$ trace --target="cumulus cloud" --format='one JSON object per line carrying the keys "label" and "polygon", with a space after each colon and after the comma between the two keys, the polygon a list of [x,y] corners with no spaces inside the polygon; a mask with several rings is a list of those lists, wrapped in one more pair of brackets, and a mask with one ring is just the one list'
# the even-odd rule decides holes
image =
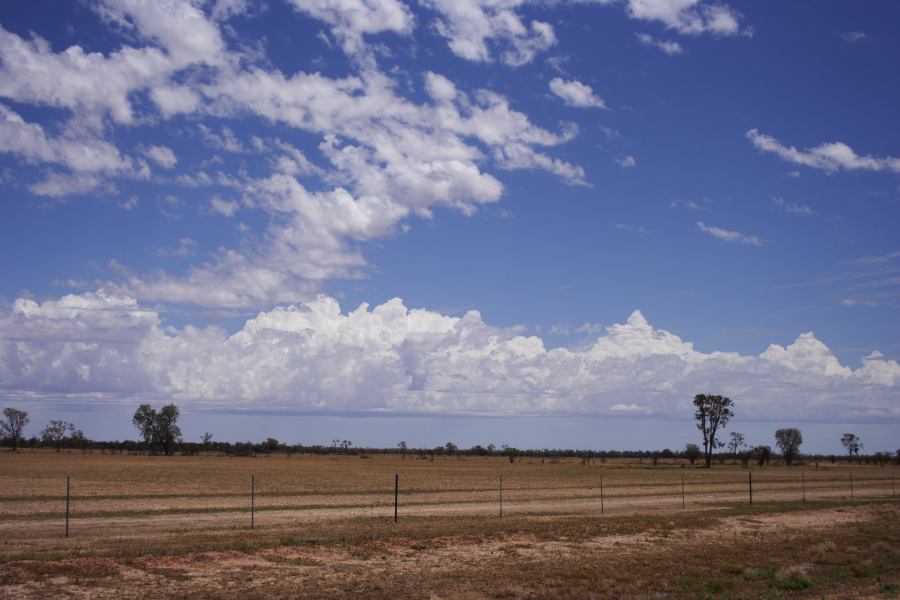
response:
{"label": "cumulus cloud", "polygon": [[831,173],[841,170],[858,170],[881,171],[900,173],[900,158],[890,156],[882,157],[859,155],[849,146],[842,142],[824,143],[805,150],[800,150],[793,146],[784,145],[774,137],[760,133],[756,128],[746,131],[746,136],[758,151],[772,153],[786,161]]}
{"label": "cumulus cloud", "polygon": [[176,166],[178,160],[173,150],[165,146],[159,146],[155,145],[144,148],[144,154],[158,165],[166,169],[170,169]]}
{"label": "cumulus cloud", "polygon": [[627,168],[631,168],[636,167],[637,163],[635,158],[631,155],[627,155],[620,158],[615,159],[615,161],[620,167]]}
{"label": "cumulus cloud", "polygon": [[563,100],[565,104],[575,107],[587,108],[591,107],[602,108],[606,108],[605,102],[599,97],[594,94],[591,87],[576,80],[567,81],[557,77],[550,81],[549,86],[552,93]]}
{"label": "cumulus cloud", "polygon": [[756,236],[751,235],[747,235],[737,231],[732,231],[713,226],[708,226],[702,222],[698,222],[697,226],[700,231],[704,232],[724,241],[747,244],[757,246],[763,245],[762,240]]}
{"label": "cumulus cloud", "polygon": [[97,138],[72,138],[47,136],[42,126],[27,122],[19,115],[0,103],[0,151],[15,154],[32,163],[54,163],[63,165],[79,173],[115,172],[131,168],[131,160],[121,156],[115,146]]}
{"label": "cumulus cloud", "polygon": [[728,36],[750,33],[747,29],[742,30],[740,25],[741,15],[726,4],[709,2],[702,0],[627,0],[627,11],[630,17],[641,20],[660,22],[668,28],[683,34],[695,35],[709,33],[718,36]]}
{"label": "cumulus cloud", "polygon": [[435,22],[436,31],[447,40],[450,50],[456,55],[468,60],[478,62],[489,62],[495,59],[495,54],[499,52],[501,61],[510,66],[520,66],[531,62],[537,54],[555,45],[557,41],[553,27],[548,23],[536,20],[526,24],[516,10],[525,4],[525,0],[421,0],[423,5],[435,11],[440,15]]}
{"label": "cumulus cloud", "polygon": [[677,41],[656,39],[652,35],[645,33],[637,33],[636,36],[640,43],[648,46],[655,47],[667,55],[673,55],[683,53],[683,48]]}
{"label": "cumulus cloud", "polygon": [[75,397],[76,401],[132,401],[136,397],[150,397],[194,407],[277,409],[330,412],[347,410],[431,414],[600,415],[628,412],[664,415],[691,414],[690,400],[697,391],[722,392],[735,400],[743,415],[771,418],[900,418],[896,389],[900,382],[900,364],[875,352],[865,357],[857,370],[841,364],[825,344],[807,332],[785,346],[773,344],[758,356],[719,352],[702,353],[676,335],[652,327],[639,311],[599,333],[592,329],[593,342],[582,349],[546,348],[542,339],[486,324],[475,310],[457,318],[422,309],[409,309],[398,298],[372,308],[365,304],[345,314],[335,299],[323,295],[307,303],[264,311],[231,334],[217,327],[164,327],[158,314],[126,296],[101,291],[40,302],[21,298],[0,315],[0,388],[8,396]]}
{"label": "cumulus cloud", "polygon": [[387,32],[406,34],[410,33],[413,23],[413,17],[408,7],[397,0],[291,0],[292,5],[299,11],[326,23],[344,51],[349,55],[354,56],[361,54],[365,48],[363,36]]}

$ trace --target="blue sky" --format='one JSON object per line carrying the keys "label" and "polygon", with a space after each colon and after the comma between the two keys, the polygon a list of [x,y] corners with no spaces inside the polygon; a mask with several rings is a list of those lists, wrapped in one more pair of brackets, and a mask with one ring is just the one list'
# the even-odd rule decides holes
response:
{"label": "blue sky", "polygon": [[692,439],[690,400],[696,392],[727,393],[739,406],[733,427],[759,436],[783,423],[804,425],[810,450],[835,451],[843,428],[866,431],[869,450],[895,448],[900,414],[900,254],[896,231],[900,215],[900,79],[897,75],[899,6],[886,2],[715,3],[698,0],[521,1],[370,0],[170,1],[105,0],[73,3],[5,2],[0,10],[0,390],[4,404],[31,410],[35,422],[64,415],[96,437],[133,437],[127,416],[138,402],[175,402],[184,409],[188,438],[210,427],[220,439],[277,436],[311,443],[349,436],[361,443],[443,443],[446,432],[463,445],[510,442],[531,447],[679,447]]}

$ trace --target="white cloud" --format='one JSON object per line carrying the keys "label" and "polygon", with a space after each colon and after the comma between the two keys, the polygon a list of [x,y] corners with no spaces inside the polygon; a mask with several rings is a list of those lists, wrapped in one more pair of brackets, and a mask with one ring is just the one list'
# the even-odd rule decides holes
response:
{"label": "white cloud", "polygon": [[413,17],[408,7],[397,0],[290,0],[295,9],[328,24],[332,33],[340,43],[343,50],[349,55],[353,56],[361,54],[365,48],[363,36],[387,32],[393,32],[406,35],[412,31]]}
{"label": "white cloud", "polygon": [[[239,249],[223,248],[179,277],[162,272],[140,274],[121,268],[113,289],[163,301],[234,306],[264,306],[307,299],[330,277],[362,277],[367,266],[358,242],[393,234],[409,217],[431,218],[436,208],[450,208],[469,214],[500,199],[504,187],[490,169],[543,169],[574,185],[587,185],[584,168],[552,156],[547,149],[570,141],[578,132],[572,123],[553,131],[539,127],[501,95],[484,89],[462,91],[444,75],[427,72],[424,83],[431,99],[421,104],[399,94],[398,80],[379,71],[373,60],[351,61],[350,76],[336,79],[299,70],[288,77],[261,60],[228,49],[215,22],[196,3],[180,0],[146,3],[135,0],[109,0],[91,5],[129,38],[147,44],[142,49],[124,45],[109,54],[88,53],[78,45],[57,53],[41,38],[24,39],[0,28],[0,94],[20,102],[66,108],[70,121],[55,138],[4,107],[2,126],[11,131],[0,143],[25,161],[62,164],[73,173],[51,173],[29,187],[35,193],[52,195],[112,189],[112,177],[150,178],[147,160],[125,156],[101,135],[113,136],[117,125],[155,124],[162,117],[194,112],[201,137],[212,149],[237,154],[262,153],[271,172],[255,170],[174,172],[169,181],[191,187],[224,187],[239,193],[240,208],[263,212],[261,229],[245,231]],[[406,5],[387,0],[339,0],[311,3],[297,1],[297,8],[328,23],[336,37],[353,53],[361,36],[387,31],[407,33],[414,23]],[[260,118],[291,131],[283,139],[296,139],[297,132],[319,138],[320,167],[291,143],[277,139],[245,141],[223,120]],[[504,20],[510,36],[504,60],[515,63],[553,34],[537,21],[522,36],[499,4],[482,12],[497,27]],[[164,169],[181,167],[172,149],[161,145],[134,149]],[[237,1],[213,4],[213,17],[225,19],[246,7]],[[239,204],[219,198],[210,209],[233,216]]]}
{"label": "white cloud", "polygon": [[526,0],[420,0],[423,5],[441,14],[435,24],[436,31],[447,40],[450,49],[454,54],[470,61],[483,62],[493,62],[496,52],[500,52],[500,59],[507,65],[520,66],[531,62],[537,54],[552,47],[557,41],[553,27],[548,23],[536,20],[527,25],[516,11]]}
{"label": "white cloud", "polygon": [[173,150],[165,146],[160,146],[154,145],[143,149],[144,154],[160,166],[167,169],[170,169],[176,166],[178,160]]}
{"label": "white cloud", "polygon": [[655,47],[668,55],[682,54],[683,48],[678,42],[670,40],[661,40],[655,39],[652,35],[645,33],[637,33],[636,36],[640,43],[644,45]]}
{"label": "white cloud", "polygon": [[224,200],[217,196],[213,196],[210,201],[210,206],[213,211],[226,217],[232,218],[239,208],[239,204],[232,200]]}
{"label": "white cloud", "polygon": [[615,161],[620,167],[627,168],[631,168],[636,167],[636,159],[630,155],[623,156],[625,157],[615,159]]}
{"label": "white cloud", "polygon": [[0,103],[0,151],[15,154],[32,163],[54,163],[63,165],[79,173],[115,172],[131,168],[131,161],[121,156],[118,150],[112,145],[100,139],[84,137],[77,138],[57,137],[48,137],[41,125],[26,122],[22,117]]}
{"label": "white cloud", "polygon": [[805,150],[800,150],[795,147],[784,145],[774,137],[760,133],[756,128],[746,131],[746,136],[757,149],[763,152],[773,153],[788,162],[822,170],[831,173],[841,170],[859,170],[882,171],[900,173],[900,158],[890,156],[886,157],[864,156],[859,155],[847,144],[840,142],[824,143]]}
{"label": "white cloud", "polygon": [[708,226],[701,222],[697,222],[698,229],[715,237],[724,241],[740,243],[758,246],[764,245],[758,236],[746,235],[737,231],[732,231],[712,226]]}
{"label": "white cloud", "polygon": [[595,95],[591,87],[576,80],[565,81],[557,76],[550,81],[549,86],[552,93],[562,99],[569,106],[585,108],[593,107],[600,108],[607,108],[603,99]]}
{"label": "white cloud", "polygon": [[837,33],[837,34],[841,39],[849,43],[853,43],[867,39],[868,35],[865,33],[860,31],[849,31],[851,32]]}
{"label": "white cloud", "polygon": [[409,310],[398,298],[371,309],[366,305],[344,314],[335,299],[323,296],[304,304],[264,311],[230,335],[217,327],[164,328],[156,312],[144,308],[131,298],[101,291],[41,302],[19,298],[8,312],[0,313],[0,388],[8,396],[27,392],[31,398],[73,398],[77,402],[135,402],[137,397],[173,401],[184,407],[250,408],[276,410],[497,414],[534,415],[598,415],[630,412],[690,418],[692,395],[704,390],[731,396],[741,417],[844,420],[864,417],[899,418],[896,391],[900,381],[900,364],[873,352],[857,370],[841,364],[825,344],[807,332],[786,346],[773,344],[759,356],[720,352],[704,353],[671,333],[653,328],[637,310],[624,323],[605,328],[586,349],[546,348],[542,339],[486,324],[475,310],[456,318],[425,310]]}
{"label": "white cloud", "polygon": [[627,0],[627,12],[631,18],[659,22],[680,33],[694,35],[708,33],[719,36],[729,36],[741,34],[749,34],[749,30],[741,30],[740,23],[741,15],[725,4],[706,2],[702,0]]}
{"label": "white cloud", "polygon": [[797,214],[804,216],[811,216],[815,213],[809,206],[791,202],[786,202],[781,196],[773,196],[771,199],[773,205],[787,212]]}
{"label": "white cloud", "polygon": [[642,226],[632,226],[624,224],[616,224],[615,227],[617,230],[622,231],[641,234],[646,235],[650,233]]}

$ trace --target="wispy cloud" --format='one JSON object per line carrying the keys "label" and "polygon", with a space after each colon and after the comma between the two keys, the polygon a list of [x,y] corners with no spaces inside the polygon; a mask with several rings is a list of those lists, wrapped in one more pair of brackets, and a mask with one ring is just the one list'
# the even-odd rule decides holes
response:
{"label": "wispy cloud", "polygon": [[616,224],[615,228],[620,231],[635,233],[646,235],[650,233],[642,226],[632,226],[624,224]]}
{"label": "wispy cloud", "polygon": [[860,41],[865,40],[869,37],[865,32],[857,31],[850,31],[848,32],[836,32],[837,35],[843,40],[850,43],[854,43]]}
{"label": "wispy cloud", "polygon": [[707,233],[717,238],[728,242],[739,243],[757,246],[763,246],[762,240],[757,236],[744,234],[738,231],[732,231],[713,226],[709,226],[702,222],[697,222],[697,226],[700,231]]}
{"label": "wispy cloud", "polygon": [[890,156],[880,157],[865,155],[859,155],[849,146],[842,142],[825,143],[803,150],[783,144],[774,137],[761,133],[756,129],[747,130],[745,135],[756,148],[762,152],[772,153],[788,162],[822,170],[831,173],[840,170],[857,170],[884,171],[900,173],[900,158]]}
{"label": "wispy cloud", "polygon": [[780,196],[773,196],[771,199],[773,205],[786,212],[806,216],[811,216],[815,213],[809,206],[791,202],[787,202]]}
{"label": "wispy cloud", "polygon": [[656,39],[652,35],[645,33],[637,33],[636,36],[639,42],[644,45],[654,47],[668,55],[682,54],[683,50],[682,46],[677,41]]}

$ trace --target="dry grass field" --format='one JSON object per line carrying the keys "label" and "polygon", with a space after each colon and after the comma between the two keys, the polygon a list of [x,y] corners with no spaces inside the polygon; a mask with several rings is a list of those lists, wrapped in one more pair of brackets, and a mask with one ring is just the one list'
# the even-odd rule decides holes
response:
{"label": "dry grass field", "polygon": [[[395,456],[346,456],[170,457],[39,452],[0,452],[0,597],[90,596],[95,597],[385,597],[459,598],[774,597],[892,597],[900,585],[900,518],[891,468],[821,464],[743,469],[735,465],[718,465],[708,470],[668,461],[655,465],[624,461],[582,463],[577,459],[545,460],[521,457],[514,465],[499,457],[436,458],[433,462]],[[70,537],[64,538],[66,476],[71,476]],[[394,476],[399,475],[399,522],[393,523]],[[255,479],[255,528],[250,530],[250,476]],[[500,476],[503,480],[503,518],[499,518]],[[749,505],[748,472],[753,476],[753,506]]]}

